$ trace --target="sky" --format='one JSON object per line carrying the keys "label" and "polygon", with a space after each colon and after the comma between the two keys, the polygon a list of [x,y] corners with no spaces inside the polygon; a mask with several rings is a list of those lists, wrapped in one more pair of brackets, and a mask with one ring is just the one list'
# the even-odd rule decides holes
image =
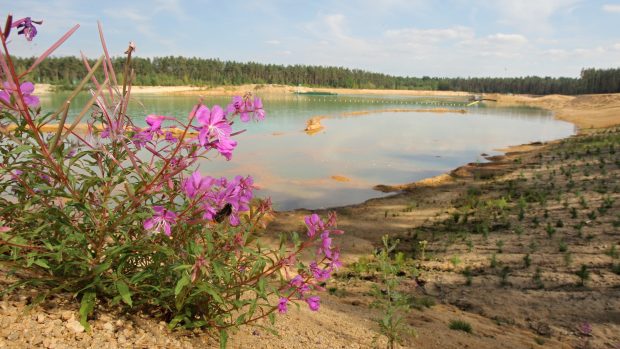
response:
{"label": "sky", "polygon": [[17,18],[28,16],[45,22],[38,27],[39,35],[31,42],[12,37],[11,50],[16,56],[37,56],[76,23],[81,27],[64,45],[55,52],[56,56],[79,55],[81,51],[90,57],[98,57],[101,52],[96,21],[101,21],[111,55],[122,55],[130,41],[135,42],[138,56],[149,57],[168,55],[266,63],[340,66],[403,76],[473,77],[478,76],[560,76],[577,77],[582,68],[620,68],[620,1],[574,0],[332,0],[295,1],[291,0],[185,0],[117,0],[95,1],[71,0],[13,0],[3,7]]}

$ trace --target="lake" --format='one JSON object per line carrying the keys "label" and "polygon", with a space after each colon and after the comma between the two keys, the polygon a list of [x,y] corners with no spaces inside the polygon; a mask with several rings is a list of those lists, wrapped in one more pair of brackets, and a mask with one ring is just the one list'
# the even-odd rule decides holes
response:
{"label": "lake", "polygon": [[[264,122],[235,123],[234,130],[248,129],[235,138],[239,143],[231,161],[216,157],[199,165],[202,173],[214,176],[252,175],[260,189],[256,194],[261,197],[270,196],[277,210],[301,208],[313,209],[359,203],[367,199],[386,195],[371,188],[378,184],[402,184],[441,174],[469,162],[486,161],[481,154],[498,154],[494,149],[536,141],[547,141],[566,137],[575,133],[575,127],[570,123],[553,119],[550,112],[532,108],[495,108],[492,101],[466,108],[467,101],[463,98],[385,96],[290,96],[264,97],[264,107],[268,115]],[[144,116],[152,113],[185,118],[197,100],[197,96],[134,95],[136,101],[129,106],[128,114],[135,118],[137,125],[145,125]],[[353,117],[344,117],[342,113],[396,109],[437,108],[466,109],[467,113],[393,112],[372,113]],[[330,116],[322,121],[325,130],[309,136],[303,131],[307,119],[316,115]],[[42,109],[49,110],[61,104],[67,94],[58,93],[42,97]],[[204,102],[210,107],[214,104],[227,105],[231,97],[207,97]],[[71,113],[76,114],[88,96],[80,96],[72,106]]]}

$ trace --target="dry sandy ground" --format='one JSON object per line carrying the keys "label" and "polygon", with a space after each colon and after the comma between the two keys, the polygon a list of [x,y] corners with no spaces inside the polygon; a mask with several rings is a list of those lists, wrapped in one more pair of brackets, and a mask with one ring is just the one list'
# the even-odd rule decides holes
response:
{"label": "dry sandy ground", "polygon": [[[347,234],[337,242],[342,248],[346,267],[326,286],[337,291],[324,295],[321,311],[292,310],[276,323],[281,337],[276,337],[259,328],[245,326],[229,340],[232,348],[361,348],[384,347],[384,341],[372,342],[379,332],[375,321],[382,314],[368,305],[373,301],[368,292],[376,277],[350,272],[351,263],[370,256],[384,233],[401,239],[400,250],[418,259],[418,285],[409,277],[402,284],[404,290],[417,297],[432,297],[437,304],[428,309],[410,311],[406,321],[417,330],[418,336],[405,338],[404,348],[618,348],[620,344],[620,276],[610,271],[612,265],[620,264],[612,249],[620,250],[620,129],[585,130],[593,126],[599,128],[620,124],[620,95],[572,96],[499,96],[500,105],[521,104],[552,109],[559,118],[575,122],[581,129],[581,134],[566,141],[512,148],[505,157],[496,157],[491,164],[469,164],[441,177],[394,188],[383,186],[383,190],[400,190],[395,195],[337,209],[341,227]],[[25,313],[30,294],[25,291],[5,297],[0,304],[0,348],[45,347],[160,347],[175,348],[216,346],[215,341],[204,333],[167,332],[156,320],[111,311],[98,314],[91,333],[84,333],[75,325],[76,305],[63,297]],[[303,231],[302,218],[308,211],[279,212],[268,231]],[[448,322],[456,319],[467,321],[473,328],[472,334],[448,329]],[[582,264],[587,266],[591,276],[584,286],[579,286],[576,274]],[[576,329],[581,322],[589,322],[593,326],[592,336],[585,336]],[[519,197],[528,197],[521,220],[518,206]],[[418,247],[421,240],[428,241],[425,258],[421,258]],[[491,204],[502,198],[506,200],[505,208],[499,211]],[[527,254],[532,265],[524,266]],[[468,286],[466,273],[472,279]]]}
{"label": "dry sandy ground", "polygon": [[571,122],[582,128],[600,128],[620,123],[620,94],[581,95],[577,96],[551,95],[538,97],[521,95],[499,95],[495,94],[488,97],[497,99],[499,105],[521,105],[538,107],[554,111],[557,118]]}

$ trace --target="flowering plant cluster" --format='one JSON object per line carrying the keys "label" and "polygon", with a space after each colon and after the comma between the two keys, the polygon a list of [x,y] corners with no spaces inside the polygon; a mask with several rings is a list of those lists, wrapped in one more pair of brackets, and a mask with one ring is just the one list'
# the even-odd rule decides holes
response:
{"label": "flowering plant cluster", "polygon": [[[320,307],[319,286],[340,266],[339,251],[333,244],[332,237],[343,232],[337,229],[335,214],[330,214],[325,222],[316,213],[306,218],[307,231],[303,239],[297,233],[281,234],[278,246],[264,246],[259,236],[271,209],[270,199],[255,199],[253,177],[237,176],[231,179],[211,176],[200,170],[199,160],[217,155],[231,161],[237,143],[236,136],[242,132],[232,130],[235,119],[245,122],[262,120],[266,117],[261,99],[250,94],[234,97],[229,105],[207,107],[201,99],[189,112],[187,118],[151,114],[144,118],[145,127],[139,127],[127,113],[134,73],[130,65],[135,44],[128,47],[124,72],[116,75],[99,25],[104,55],[92,66],[84,59],[86,76],[64,104],[54,113],[42,113],[33,83],[26,81],[28,74],[79,28],[74,27],[23,72],[16,72],[8,48],[8,38],[13,27],[29,41],[37,34],[34,24],[42,24],[27,18],[15,21],[9,16],[1,33],[0,74],[4,87],[0,92],[0,261],[27,271],[6,293],[25,284],[44,286],[37,302],[57,292],[71,292],[79,299],[81,320],[84,327],[100,303],[121,304],[129,309],[144,311],[167,320],[171,327],[206,327],[220,331],[221,346],[226,346],[227,330],[265,318],[275,321],[276,314],[288,312],[288,304],[302,302],[315,312]],[[75,117],[68,113],[73,98],[89,85],[90,100]],[[309,263],[302,262],[299,254],[308,249],[315,251],[315,258]]]}

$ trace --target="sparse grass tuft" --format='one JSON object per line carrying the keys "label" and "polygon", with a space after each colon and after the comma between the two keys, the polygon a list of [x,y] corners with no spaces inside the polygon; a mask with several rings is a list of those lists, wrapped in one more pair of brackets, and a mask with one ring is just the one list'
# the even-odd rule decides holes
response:
{"label": "sparse grass tuft", "polygon": [[452,320],[449,325],[449,329],[463,331],[468,333],[472,333],[473,331],[471,326],[468,322],[461,320]]}
{"label": "sparse grass tuft", "polygon": [[580,286],[585,286],[585,282],[590,279],[590,273],[586,265],[582,265],[580,270],[579,270],[575,273],[580,279]]}
{"label": "sparse grass tuft", "polygon": [[529,268],[531,264],[531,258],[529,253],[523,257],[524,266],[525,268]]}

